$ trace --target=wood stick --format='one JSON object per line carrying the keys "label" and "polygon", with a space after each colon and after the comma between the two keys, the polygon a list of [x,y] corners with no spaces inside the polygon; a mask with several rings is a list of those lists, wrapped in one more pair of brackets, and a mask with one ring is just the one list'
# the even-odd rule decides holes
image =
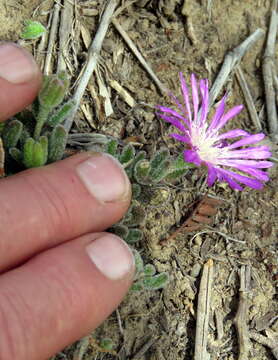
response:
{"label": "wood stick", "polygon": [[275,92],[272,73],[272,67],[274,66],[275,46],[277,32],[278,20],[277,8],[278,0],[273,0],[272,10],[269,28],[267,42],[262,65],[263,76],[265,91],[266,102],[267,114],[267,119],[269,127],[270,135],[274,141],[278,141],[278,120],[276,107]]}
{"label": "wood stick", "polygon": [[56,3],[54,7],[54,10],[52,19],[52,23],[49,36],[47,52],[44,65],[44,74],[48,76],[51,72],[51,61],[53,54],[54,45],[58,30],[59,15],[60,11],[60,5]]}
{"label": "wood stick", "polygon": [[143,67],[147,72],[150,76],[160,91],[162,95],[170,92],[167,89],[158,78],[153,71],[141,54],[124,29],[122,27],[118,21],[114,18],[112,21],[113,24],[117,30],[123,38],[126,43]]}
{"label": "wood stick", "polygon": [[255,331],[251,331],[250,334],[250,338],[263,345],[269,347],[275,359],[278,360],[278,334],[273,331],[270,330],[266,330],[266,335],[268,336],[264,336],[259,333]]}
{"label": "wood stick", "polygon": [[213,105],[222,88],[227,80],[231,72],[234,68],[240,61],[245,54],[252,45],[264,34],[264,30],[259,28],[239,45],[231,51],[225,56],[223,64],[217,76],[209,93],[210,95],[210,106]]}
{"label": "wood stick", "polygon": [[247,324],[247,319],[249,308],[248,294],[250,290],[251,272],[250,266],[242,266],[240,270],[240,279],[239,300],[239,304],[237,312],[234,321],[237,330],[239,346],[239,355],[238,360],[249,360],[249,354],[251,345],[249,337],[248,329]]}
{"label": "wood stick", "polygon": [[209,259],[204,265],[203,270],[200,286],[198,298],[197,315],[197,319],[196,332],[195,343],[194,360],[207,360],[209,355],[207,351],[208,324],[210,315],[210,306],[212,286],[213,274],[213,260]]}
{"label": "wood stick", "polygon": [[248,86],[241,68],[238,64],[235,74],[240,86],[244,96],[249,114],[253,123],[256,128],[257,131],[261,131],[262,127],[255,106]]}
{"label": "wood stick", "polygon": [[99,57],[103,42],[113,15],[115,9],[118,4],[119,0],[110,0],[106,7],[101,19],[97,32],[94,38],[88,51],[88,58],[86,63],[81,71],[82,75],[80,77],[78,85],[74,93],[73,98],[76,104],[74,108],[70,117],[65,121],[64,125],[68,133],[73,123],[73,120],[79,107],[80,103],[90,79],[97,66]]}
{"label": "wood stick", "polygon": [[67,56],[67,50],[70,34],[72,29],[73,9],[73,5],[70,1],[66,0],[64,0],[64,5],[61,12],[61,18],[59,30],[59,49],[57,67],[57,72],[66,71],[67,67],[65,60]]}

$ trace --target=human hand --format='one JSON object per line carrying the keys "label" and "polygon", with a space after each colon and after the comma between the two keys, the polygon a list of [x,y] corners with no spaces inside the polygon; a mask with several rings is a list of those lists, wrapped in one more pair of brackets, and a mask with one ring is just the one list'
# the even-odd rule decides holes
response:
{"label": "human hand", "polygon": [[[44,360],[97,327],[118,305],[127,291],[132,281],[134,269],[134,260],[128,247],[121,239],[114,235],[101,232],[119,220],[128,208],[131,194],[129,181],[120,165],[108,155],[83,153],[44,167],[28,170],[0,181],[0,360]],[[15,45],[3,42],[0,46],[0,121],[5,120],[31,103],[39,90],[41,79],[41,74],[31,56]]]}

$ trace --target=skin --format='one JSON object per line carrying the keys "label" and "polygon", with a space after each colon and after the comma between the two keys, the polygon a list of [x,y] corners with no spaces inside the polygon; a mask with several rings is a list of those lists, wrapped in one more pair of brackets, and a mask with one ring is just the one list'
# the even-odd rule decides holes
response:
{"label": "skin", "polygon": [[[118,305],[128,290],[133,278],[134,266],[131,266],[121,278],[113,279],[106,277],[90,259],[85,247],[103,237],[104,230],[122,218],[130,203],[130,187],[125,197],[109,202],[101,202],[89,192],[77,175],[76,166],[92,156],[87,153],[82,153],[53,164],[40,168],[28,170],[16,175],[0,180],[0,359],[37,360],[45,360],[68,345],[95,329]],[[23,82],[17,83],[0,78],[0,121],[3,121],[29,105],[38,93],[41,83],[41,74],[35,63],[23,50],[15,46],[11,56],[24,63],[29,58],[30,73]],[[112,183],[118,181],[122,175],[120,167],[112,172],[110,165],[106,165],[107,176]],[[114,236],[114,242],[121,243],[120,239]],[[126,249],[126,257],[132,257]],[[109,251],[106,244],[103,251]]]}

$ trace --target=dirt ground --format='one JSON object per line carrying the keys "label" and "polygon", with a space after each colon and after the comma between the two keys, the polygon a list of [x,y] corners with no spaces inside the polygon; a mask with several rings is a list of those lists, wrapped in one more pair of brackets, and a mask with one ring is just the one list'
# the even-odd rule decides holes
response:
{"label": "dirt ground", "polygon": [[[99,351],[97,344],[102,338],[109,337],[115,344],[115,350],[119,359],[170,360],[193,360],[195,337],[198,293],[203,266],[209,259],[213,260],[214,275],[208,333],[208,349],[211,359],[238,360],[239,346],[234,320],[239,304],[240,270],[245,265],[251,265],[251,289],[248,294],[249,310],[245,315],[248,329],[266,335],[270,330],[278,332],[278,321],[274,319],[278,309],[277,294],[278,273],[277,252],[278,179],[276,166],[270,170],[272,178],[261,191],[246,189],[242,192],[234,191],[224,184],[216,184],[208,193],[222,200],[222,204],[210,228],[204,227],[198,232],[181,232],[175,239],[163,248],[158,244],[159,240],[167,238],[186,218],[189,210],[188,206],[207,192],[204,175],[198,170],[190,171],[181,183],[171,187],[171,201],[160,207],[147,207],[147,217],[144,229],[144,241],[137,246],[146,261],[153,263],[158,271],[168,271],[172,279],[165,289],[152,292],[129,293],[120,307],[100,328],[88,337],[57,355],[54,360],[65,360],[114,359],[115,355]],[[162,82],[177,95],[179,95],[178,72],[182,70],[187,80],[193,71],[199,78],[208,78],[211,85],[217,74],[226,53],[238,45],[259,27],[267,31],[272,0],[213,0],[136,0],[128,6],[116,17]],[[74,131],[85,132],[96,132],[115,136],[122,140],[135,135],[140,146],[151,155],[162,146],[167,146],[174,155],[183,149],[167,136],[171,128],[156,118],[153,107],[157,104],[169,104],[169,100],[163,97],[151,79],[128,48],[115,28],[111,24],[101,52],[101,74],[109,89],[113,112],[109,117],[104,114],[103,97],[99,96],[101,112],[92,100],[92,92],[86,92]],[[70,52],[69,71],[74,82],[86,57],[88,44],[96,31],[103,6],[103,0],[75,2],[73,30],[70,40]],[[18,41],[24,20],[33,17],[47,26],[49,15],[53,8],[53,0],[0,0],[0,39]],[[264,108],[265,102],[261,67],[265,43],[265,36],[254,44],[240,62],[266,135],[268,131]],[[232,75],[222,92],[229,90],[228,107],[246,103],[236,78]],[[252,339],[249,359],[266,360],[274,359],[270,349]],[[257,132],[246,109],[232,121],[232,127]],[[133,98],[138,105],[130,107],[108,83],[115,79]],[[23,43],[30,51],[34,51],[40,60],[45,54],[36,52],[38,41]],[[91,85],[97,89],[96,78],[92,78]]]}

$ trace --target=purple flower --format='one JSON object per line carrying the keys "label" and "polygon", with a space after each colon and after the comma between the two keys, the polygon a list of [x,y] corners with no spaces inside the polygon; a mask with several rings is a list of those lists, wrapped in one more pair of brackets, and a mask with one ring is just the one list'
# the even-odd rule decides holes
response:
{"label": "purple flower", "polygon": [[[234,129],[221,134],[219,132],[229,120],[235,116],[242,110],[243,106],[239,105],[232,108],[225,113],[225,108],[226,94],[221,100],[210,122],[208,122],[209,98],[208,79],[201,79],[198,84],[194,74],[191,75],[192,103],[189,96],[189,92],[182,73],[179,73],[184,104],[180,104],[176,98],[172,96],[176,104],[180,110],[180,113],[164,106],[158,106],[160,113],[158,114],[162,119],[171,124],[179,130],[179,133],[172,133],[170,136],[184,143],[186,150],[183,151],[185,161],[193,163],[198,166],[205,165],[208,169],[208,173],[207,182],[208,186],[212,186],[216,180],[227,182],[232,189],[243,190],[242,186],[239,183],[255,189],[261,189],[264,182],[269,180],[268,174],[260,169],[272,167],[273,163],[265,160],[271,156],[270,147],[263,145],[248,147],[244,146],[257,143],[266,136],[262,133],[253,135],[241,129]],[[227,140],[240,137],[240,139],[230,144]],[[236,169],[236,171],[230,170],[230,168]],[[193,115],[191,108],[193,104]]]}

